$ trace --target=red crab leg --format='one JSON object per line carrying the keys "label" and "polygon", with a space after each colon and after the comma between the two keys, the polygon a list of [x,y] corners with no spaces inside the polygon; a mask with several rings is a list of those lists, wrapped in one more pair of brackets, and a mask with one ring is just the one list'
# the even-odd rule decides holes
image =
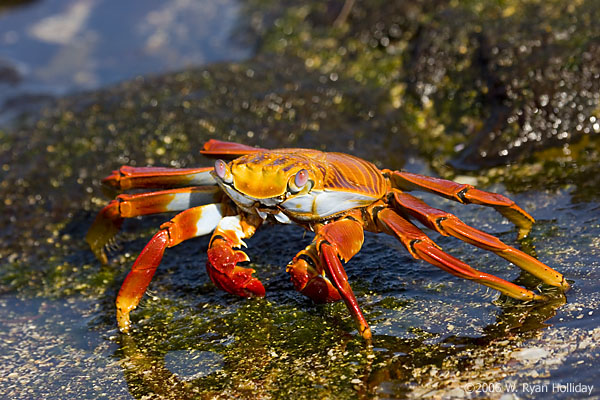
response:
{"label": "red crab leg", "polygon": [[427,191],[464,204],[475,204],[487,206],[491,206],[517,226],[519,229],[519,238],[525,237],[531,229],[534,219],[510,199],[502,195],[484,191],[475,188],[471,185],[459,183],[447,180],[416,174],[406,172],[383,170],[383,173],[391,179],[394,187],[404,191],[419,190]]}
{"label": "red crab leg", "polygon": [[152,238],[144,248],[134,263],[131,270],[122,285],[116,300],[117,316],[118,325],[121,331],[128,332],[130,325],[129,313],[136,307],[147,288],[162,258],[166,248],[175,246],[185,240],[210,233],[218,224],[226,210],[223,204],[210,204],[188,209],[178,214],[171,220],[161,225],[160,229]]}
{"label": "red crab leg", "polygon": [[360,222],[353,219],[346,218],[315,227],[317,233],[314,242],[320,256],[321,263],[329,279],[345,303],[357,325],[360,334],[365,340],[370,340],[372,336],[371,330],[366,320],[363,315],[355,296],[351,288],[345,271],[341,263],[340,258],[346,262],[358,252],[362,246],[364,239],[363,228]]}
{"label": "red crab leg", "polygon": [[130,195],[126,194],[119,195],[100,211],[86,236],[86,240],[93,252],[102,263],[106,264],[108,260],[104,250],[106,245],[111,242],[121,226],[124,218],[174,211],[181,211],[196,206],[218,202],[222,195],[219,187],[191,187]]}
{"label": "red crab leg", "polygon": [[122,166],[118,170],[114,170],[112,174],[102,180],[102,183],[118,190],[125,190],[135,188],[173,188],[189,186],[204,186],[217,185],[211,174],[213,167],[191,168],[180,169],[159,167],[138,167]]}
{"label": "red crab leg", "polygon": [[292,282],[296,290],[308,297],[317,304],[335,302],[341,300],[339,292],[327,277],[319,256],[315,242],[313,242],[303,250],[297,254],[291,262],[287,265],[286,271],[290,274]]}
{"label": "red crab leg", "polygon": [[384,232],[396,236],[407,249],[413,257],[424,260],[458,277],[474,281],[497,290],[508,296],[521,300],[542,300],[546,297],[534,293],[510,282],[489,274],[474,269],[465,263],[444,252],[417,227],[391,209],[385,208],[376,215],[376,221],[379,228]]}
{"label": "red crab leg", "polygon": [[561,274],[532,257],[519,250],[505,244],[497,238],[467,225],[454,215],[438,209],[431,207],[421,200],[409,194],[394,190],[394,198],[396,203],[401,209],[417,219],[426,226],[446,236],[453,236],[478,247],[495,253],[537,277],[545,283],[567,289],[568,284]]}
{"label": "red crab leg", "polygon": [[208,157],[217,158],[233,159],[245,155],[255,153],[268,151],[267,149],[261,148],[257,148],[237,143],[227,142],[212,139],[204,144],[204,148],[199,152]]}
{"label": "red crab leg", "polygon": [[249,257],[242,250],[233,250],[245,244],[242,239],[251,237],[263,221],[258,217],[237,215],[223,218],[213,233],[208,251],[207,272],[215,285],[229,293],[245,297],[261,297],[265,296],[265,290],[261,282],[256,278],[252,276],[254,269],[244,268],[235,265],[239,262],[249,261]]}

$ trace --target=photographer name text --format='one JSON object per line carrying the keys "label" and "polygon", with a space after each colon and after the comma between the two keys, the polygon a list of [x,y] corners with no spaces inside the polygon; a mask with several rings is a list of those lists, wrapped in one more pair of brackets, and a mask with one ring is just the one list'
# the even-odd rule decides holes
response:
{"label": "photographer name text", "polygon": [[537,383],[533,384],[529,383],[469,383],[462,388],[468,393],[476,392],[479,393],[516,393],[518,392],[530,394],[541,393],[574,393],[591,395],[595,385],[588,385],[580,383],[566,382],[568,383],[551,383],[545,384]]}

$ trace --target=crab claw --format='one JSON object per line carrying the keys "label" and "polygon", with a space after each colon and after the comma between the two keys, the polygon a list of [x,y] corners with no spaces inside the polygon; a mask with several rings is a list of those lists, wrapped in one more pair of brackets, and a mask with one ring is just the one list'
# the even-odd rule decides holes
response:
{"label": "crab claw", "polygon": [[257,278],[251,275],[256,271],[254,269],[244,268],[235,265],[239,262],[249,261],[248,257],[242,250],[234,250],[231,244],[228,240],[220,238],[214,238],[208,251],[207,272],[212,281],[216,286],[229,293],[244,297],[265,297],[265,290],[262,284]]}
{"label": "crab claw", "polygon": [[314,302],[318,304],[335,302],[342,299],[337,289],[334,287],[329,279],[316,269],[323,271],[323,266],[314,267],[319,262],[313,258],[308,256],[308,251],[304,250],[304,257],[298,256],[288,265],[287,270],[291,277],[291,280],[296,290],[308,297]]}

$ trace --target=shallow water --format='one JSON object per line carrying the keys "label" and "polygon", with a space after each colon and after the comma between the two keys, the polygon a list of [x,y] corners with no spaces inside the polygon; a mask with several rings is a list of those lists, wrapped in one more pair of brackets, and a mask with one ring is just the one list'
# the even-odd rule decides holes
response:
{"label": "shallow water", "polygon": [[128,1],[115,7],[105,0],[65,1],[59,0],[44,0],[0,11],[0,112],[15,107],[22,111],[23,103],[40,101],[50,96],[98,88],[138,76],[171,72],[194,66],[221,61],[234,61],[246,58],[252,53],[252,43],[246,42],[234,31],[239,25],[240,4],[234,0],[200,1],[177,0],[166,4],[161,1]]}
{"label": "shallow water", "polygon": [[[268,293],[265,299],[240,299],[217,290],[205,273],[207,238],[194,239],[168,250],[146,296],[132,314],[134,330],[130,335],[119,335],[114,319],[114,299],[128,269],[156,228],[169,217],[157,216],[126,221],[109,265],[102,267],[82,240],[96,213],[108,200],[101,194],[99,179],[121,164],[189,166],[210,164],[196,153],[204,141],[213,137],[273,147],[303,146],[355,153],[382,166],[435,175],[449,171],[426,149],[441,136],[424,138],[424,151],[409,146],[411,125],[396,129],[395,104],[380,87],[306,68],[308,58],[297,58],[310,48],[301,46],[294,54],[260,55],[244,62],[212,65],[66,97],[0,133],[1,194],[0,213],[0,397],[21,399],[38,398],[415,398],[544,398],[543,389],[557,398],[588,398],[582,387],[595,384],[600,363],[597,284],[600,272],[600,197],[592,175],[575,159],[564,163],[564,176],[542,175],[540,164],[527,162],[456,178],[483,183],[485,189],[507,194],[537,219],[529,238],[518,242],[516,229],[490,208],[460,205],[428,194],[418,194],[430,204],[458,215],[464,221],[524,250],[564,274],[573,286],[565,295],[549,287],[538,288],[552,298],[544,303],[518,303],[480,285],[456,278],[423,262],[414,260],[392,236],[366,234],[364,248],[346,265],[350,281],[375,336],[371,348],[361,340],[344,304],[316,306],[294,291],[284,266],[312,237],[296,226],[265,226],[248,242],[247,252]],[[502,259],[454,239],[427,232],[445,250],[473,266],[533,289],[540,283]],[[57,2],[43,1],[9,13],[29,13],[50,6],[49,16],[65,11]],[[589,142],[568,147],[574,154],[579,146],[593,164],[598,138],[590,135]],[[109,69],[99,85],[128,77]],[[27,75],[16,91],[41,84]],[[228,54],[250,54],[251,50],[233,43]],[[204,50],[183,48],[178,50],[203,58]],[[146,74],[125,63],[122,73]],[[252,18],[265,22],[267,11],[261,8]],[[131,11],[134,15],[147,16],[151,7]],[[284,37],[291,42],[296,39],[290,27]],[[77,88],[50,78],[66,90]],[[553,159],[560,166],[565,148]],[[599,398],[600,387],[592,389],[591,398]],[[81,2],[93,8],[103,2]],[[219,30],[217,42],[228,36]],[[286,31],[280,20],[275,30]],[[328,46],[315,38],[315,46]]]}

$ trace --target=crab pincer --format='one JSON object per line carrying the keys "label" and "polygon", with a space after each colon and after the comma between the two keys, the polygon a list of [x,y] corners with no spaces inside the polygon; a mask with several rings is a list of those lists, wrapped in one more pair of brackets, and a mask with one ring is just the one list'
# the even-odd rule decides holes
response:
{"label": "crab pincer", "polygon": [[265,291],[264,287],[260,281],[252,275],[255,271],[254,269],[240,267],[236,263],[249,261],[248,255],[240,250],[234,250],[231,243],[228,240],[218,237],[213,239],[207,252],[208,258],[206,266],[207,272],[213,283],[221,289],[229,293],[243,297],[265,297]]}
{"label": "crab pincer", "polygon": [[265,289],[259,280],[251,275],[256,271],[238,266],[237,263],[249,261],[249,257],[242,251],[236,249],[246,244],[242,240],[253,235],[258,227],[262,224],[262,220],[256,216],[241,214],[224,217],[213,232],[208,251],[208,257],[206,268],[211,279],[216,286],[230,293],[244,297],[264,297]]}

